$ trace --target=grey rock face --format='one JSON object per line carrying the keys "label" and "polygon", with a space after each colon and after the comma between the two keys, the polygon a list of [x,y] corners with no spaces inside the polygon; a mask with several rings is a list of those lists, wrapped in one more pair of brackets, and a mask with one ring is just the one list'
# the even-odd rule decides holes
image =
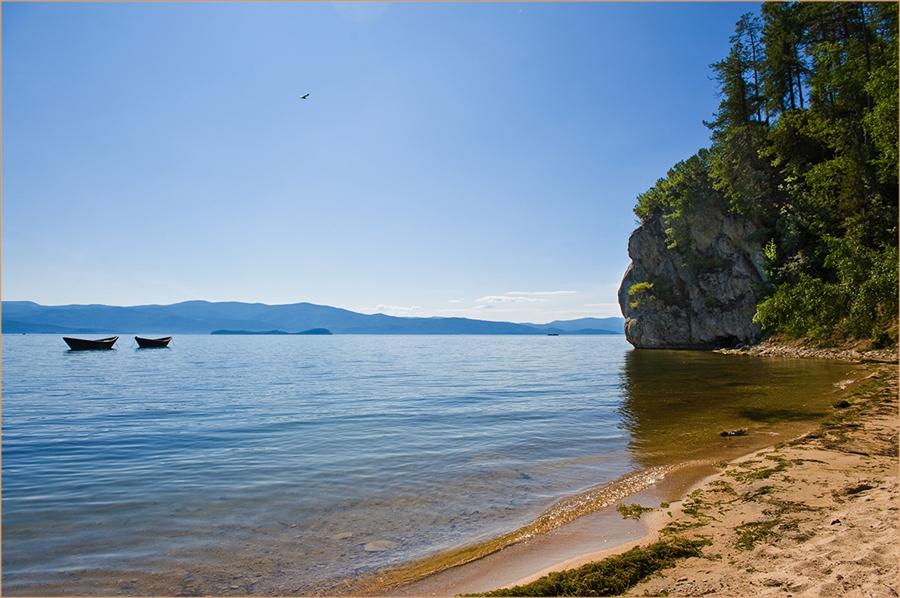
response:
{"label": "grey rock face", "polygon": [[713,208],[705,208],[687,216],[691,250],[684,252],[669,247],[662,216],[653,217],[639,227],[630,237],[628,249],[632,262],[626,271],[618,295],[619,304],[626,319],[625,332],[627,340],[637,348],[682,349],[711,349],[760,342],[762,335],[759,325],[751,322],[758,302],[754,286],[766,282],[762,249],[758,242],[747,240],[756,229],[752,224]]}

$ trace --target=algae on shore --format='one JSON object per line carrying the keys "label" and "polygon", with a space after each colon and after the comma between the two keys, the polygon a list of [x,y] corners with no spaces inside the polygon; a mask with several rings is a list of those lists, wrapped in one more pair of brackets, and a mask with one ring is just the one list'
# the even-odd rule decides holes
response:
{"label": "algae on shore", "polygon": [[526,585],[479,594],[472,596],[617,596],[647,577],[661,570],[673,566],[679,559],[702,556],[701,548],[709,544],[708,540],[698,539],[674,538],[657,542],[646,547],[635,547],[621,554],[593,563],[585,565],[578,569],[552,573],[536,581]]}

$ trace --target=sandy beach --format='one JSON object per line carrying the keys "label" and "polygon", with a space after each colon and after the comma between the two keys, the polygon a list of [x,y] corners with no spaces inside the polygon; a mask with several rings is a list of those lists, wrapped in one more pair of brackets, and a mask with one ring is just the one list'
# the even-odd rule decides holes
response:
{"label": "sandy beach", "polygon": [[898,534],[898,395],[896,367],[872,367],[874,377],[855,383],[848,401],[851,405],[840,410],[813,433],[732,462],[677,503],[653,513],[648,522],[656,537],[668,534],[706,537],[713,543],[704,550],[704,558],[691,558],[634,587],[628,595],[702,596],[707,595],[865,596],[897,596],[900,541]]}
{"label": "sandy beach", "polygon": [[811,596],[897,596],[900,541],[898,534],[898,373],[895,353],[832,352],[826,355],[769,347],[754,350],[761,355],[827,356],[864,363],[854,380],[847,380],[831,414],[812,432],[751,453],[731,462],[712,465],[702,481],[695,483],[704,466],[689,472],[676,473],[616,503],[653,508],[638,520],[624,518],[613,506],[582,517],[569,524],[468,563],[429,575],[412,583],[366,588],[368,594],[413,596],[450,596],[525,585],[551,572],[572,569],[661,540],[679,538],[707,540],[702,557],[682,559],[675,566],[652,575],[628,590],[627,595],[643,596],[758,595]]}

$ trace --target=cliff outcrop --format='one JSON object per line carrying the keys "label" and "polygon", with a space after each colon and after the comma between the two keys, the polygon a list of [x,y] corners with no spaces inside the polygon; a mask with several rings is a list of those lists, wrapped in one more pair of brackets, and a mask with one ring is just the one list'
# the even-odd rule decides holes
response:
{"label": "cliff outcrop", "polygon": [[681,217],[677,232],[668,227],[665,216],[659,214],[648,217],[629,239],[628,250],[632,262],[626,271],[618,295],[619,304],[626,319],[625,332],[628,341],[637,348],[678,349],[715,349],[759,342],[762,338],[761,327],[752,321],[756,310],[758,288],[768,281],[764,269],[764,256],[760,244],[752,239],[756,228],[736,215],[726,215],[717,207],[707,207]]}

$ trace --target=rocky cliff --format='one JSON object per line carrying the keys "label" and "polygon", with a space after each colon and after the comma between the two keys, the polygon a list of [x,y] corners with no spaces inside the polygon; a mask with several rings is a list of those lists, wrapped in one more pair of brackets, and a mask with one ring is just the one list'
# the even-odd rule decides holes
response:
{"label": "rocky cliff", "polygon": [[678,241],[673,244],[673,232],[662,215],[651,216],[630,236],[628,249],[632,262],[625,273],[618,295],[619,304],[626,319],[625,332],[628,341],[637,348],[680,349],[713,349],[760,342],[762,335],[760,326],[752,322],[757,302],[756,288],[766,281],[763,252],[758,242],[751,240],[756,229],[752,224],[732,215],[726,215],[718,208],[708,206],[679,219]]}

